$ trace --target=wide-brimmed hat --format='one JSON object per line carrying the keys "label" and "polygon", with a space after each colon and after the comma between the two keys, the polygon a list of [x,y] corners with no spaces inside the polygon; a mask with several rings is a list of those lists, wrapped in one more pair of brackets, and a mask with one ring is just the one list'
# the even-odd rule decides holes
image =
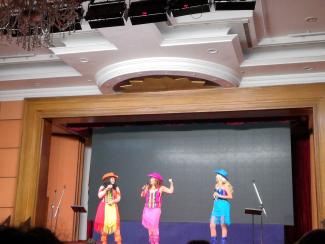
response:
{"label": "wide-brimmed hat", "polygon": [[104,181],[106,179],[110,177],[113,177],[117,179],[118,178],[118,174],[117,176],[114,172],[109,172],[107,173],[102,176],[102,180]]}
{"label": "wide-brimmed hat", "polygon": [[163,181],[163,177],[157,172],[152,172],[150,173],[146,176],[152,177],[160,181]]}
{"label": "wide-brimmed hat", "polygon": [[226,170],[222,169],[218,169],[213,171],[215,172],[215,173],[220,175],[227,179],[228,179],[228,172]]}

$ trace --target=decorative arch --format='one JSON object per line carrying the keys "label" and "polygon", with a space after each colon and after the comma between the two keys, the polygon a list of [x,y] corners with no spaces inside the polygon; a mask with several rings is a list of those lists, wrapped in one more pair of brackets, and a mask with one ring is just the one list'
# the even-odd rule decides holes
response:
{"label": "decorative arch", "polygon": [[107,66],[99,71],[96,75],[96,81],[98,86],[103,93],[110,93],[114,92],[114,86],[123,81],[140,77],[160,75],[164,75],[185,77],[189,77],[206,80],[217,84],[222,87],[235,87],[239,86],[241,79],[240,74],[234,70],[223,65],[195,59],[168,57],[158,57],[154,58],[146,58],[129,60],[117,63]]}

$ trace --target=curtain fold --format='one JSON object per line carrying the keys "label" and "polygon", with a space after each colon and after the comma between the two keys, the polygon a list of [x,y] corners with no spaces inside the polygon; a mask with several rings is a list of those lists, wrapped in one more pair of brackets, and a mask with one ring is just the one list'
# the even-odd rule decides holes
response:
{"label": "curtain fold", "polygon": [[292,142],[292,153],[293,187],[294,213],[294,220],[295,224],[294,229],[294,238],[295,240],[299,239],[302,235],[312,229],[312,225],[311,192],[311,178],[310,155],[310,143],[309,138],[295,138]]}

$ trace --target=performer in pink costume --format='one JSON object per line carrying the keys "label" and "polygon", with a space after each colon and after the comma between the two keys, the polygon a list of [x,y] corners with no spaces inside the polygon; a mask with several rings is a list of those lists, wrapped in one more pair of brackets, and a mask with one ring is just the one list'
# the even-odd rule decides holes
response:
{"label": "performer in pink costume", "polygon": [[159,223],[161,214],[162,196],[163,192],[170,194],[174,193],[174,188],[172,179],[169,179],[170,184],[169,188],[162,185],[163,178],[158,172],[153,172],[147,175],[150,177],[150,183],[142,187],[141,196],[146,198],[145,206],[143,211],[142,220],[142,225],[148,229],[149,239],[149,244],[159,244]]}

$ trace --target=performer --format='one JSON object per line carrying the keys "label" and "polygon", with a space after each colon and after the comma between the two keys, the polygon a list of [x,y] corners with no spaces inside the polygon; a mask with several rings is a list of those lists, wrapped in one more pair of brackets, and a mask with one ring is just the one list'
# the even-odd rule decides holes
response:
{"label": "performer", "polygon": [[221,242],[222,244],[226,244],[227,237],[228,231],[227,225],[230,225],[230,209],[231,205],[229,200],[233,198],[233,188],[231,184],[228,180],[228,172],[223,169],[219,169],[214,171],[216,174],[216,183],[213,195],[214,201],[213,209],[211,214],[210,223],[211,240],[211,244],[216,244],[217,238],[216,225],[220,225],[222,234]]}
{"label": "performer", "polygon": [[169,179],[170,187],[168,188],[162,185],[163,178],[158,172],[153,172],[147,175],[150,177],[150,183],[142,187],[141,196],[146,198],[145,206],[143,210],[142,221],[143,226],[148,229],[149,239],[150,244],[159,244],[159,224],[161,213],[162,193],[166,193],[171,194],[174,192],[174,188],[172,179]]}
{"label": "performer", "polygon": [[103,182],[98,191],[98,198],[101,199],[97,209],[96,217],[94,223],[94,231],[101,235],[101,243],[106,244],[108,235],[115,233],[114,234],[114,238],[116,243],[121,244],[122,240],[120,232],[120,219],[119,214],[118,207],[117,203],[120,201],[121,197],[120,190],[116,183],[118,177],[114,172],[109,172],[104,174],[102,178]]}

